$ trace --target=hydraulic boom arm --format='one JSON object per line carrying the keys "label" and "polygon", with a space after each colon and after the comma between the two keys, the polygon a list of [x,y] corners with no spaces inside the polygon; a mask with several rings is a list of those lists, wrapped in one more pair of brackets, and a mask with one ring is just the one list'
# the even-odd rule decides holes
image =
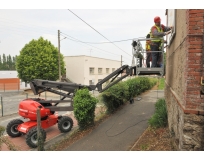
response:
{"label": "hydraulic boom arm", "polygon": [[[131,72],[133,68],[131,68],[127,65],[123,65],[123,66],[119,68],[103,79],[95,85],[83,85],[74,83],[62,82],[51,81],[38,79],[34,79],[34,80],[30,82],[30,86],[35,96],[36,95],[41,95],[39,94],[46,91],[57,94],[62,96],[63,97],[59,100],[44,100],[39,102],[44,103],[55,103],[54,105],[50,106],[45,106],[45,108],[48,108],[49,107],[51,111],[72,111],[73,109],[73,105],[72,107],[74,93],[76,89],[88,88],[90,91],[95,90],[96,90],[101,93],[110,87],[117,83],[121,80],[125,78],[130,75],[132,75]],[[70,102],[70,106],[56,107],[60,102]],[[109,84],[105,86],[104,82],[105,83],[106,83],[110,80]],[[66,98],[70,98],[70,100],[63,100]],[[65,92],[61,92],[64,91],[69,92],[66,94]],[[121,73],[121,77],[117,77],[120,75]]]}

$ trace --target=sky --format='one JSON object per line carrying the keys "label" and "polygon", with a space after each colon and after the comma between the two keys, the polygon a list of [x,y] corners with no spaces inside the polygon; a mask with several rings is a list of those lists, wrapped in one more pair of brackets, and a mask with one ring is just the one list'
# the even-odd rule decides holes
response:
{"label": "sky", "polygon": [[[133,39],[143,39],[149,33],[150,29],[154,24],[153,20],[155,16],[160,16],[162,20],[162,24],[166,25],[167,24],[165,15],[166,7],[159,9],[140,9],[144,2],[137,3],[134,1],[127,0],[127,4],[120,1],[113,3],[109,1],[98,1],[98,5],[96,5],[96,1],[91,0],[83,1],[76,0],[75,3],[66,3],[61,0],[55,2],[54,0],[49,1],[49,5],[43,1],[28,1],[31,3],[22,0],[18,1],[12,1],[8,0],[7,3],[0,8],[0,54],[4,54],[14,56],[20,54],[20,50],[33,39],[36,40],[41,37],[48,40],[56,47],[58,47],[58,29],[60,32],[60,52],[65,56],[85,55],[121,61],[121,57],[124,65],[125,64],[131,65],[132,57],[132,48],[131,44]],[[144,5],[150,8],[149,1],[146,1]],[[146,42],[142,41],[143,48]],[[68,5],[71,9],[66,9]],[[68,0],[66,2],[72,2]],[[24,4],[22,6],[18,4]]]}
{"label": "sky", "polygon": [[[162,23],[166,24],[165,9],[112,9],[31,9],[0,9],[0,53],[2,54],[19,55],[22,48],[33,39],[37,40],[41,36],[45,39],[49,40],[55,47],[58,47],[58,30],[60,30],[60,51],[64,56],[83,55],[93,56],[97,57],[117,60],[121,60],[121,55],[124,64],[131,64],[132,56],[132,39],[140,38],[145,38],[153,24],[153,20],[155,16],[160,16],[162,20]],[[81,43],[83,42],[92,42],[90,43]],[[122,41],[120,42],[112,42],[114,41]]]}

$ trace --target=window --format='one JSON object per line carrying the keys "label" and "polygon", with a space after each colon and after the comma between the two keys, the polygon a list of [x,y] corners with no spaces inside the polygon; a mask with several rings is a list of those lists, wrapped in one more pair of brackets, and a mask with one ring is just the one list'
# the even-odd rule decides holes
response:
{"label": "window", "polygon": [[98,68],[98,74],[102,74],[102,68]]}
{"label": "window", "polygon": [[94,68],[90,68],[90,74],[94,74]]}
{"label": "window", "polygon": [[176,9],[168,9],[167,12],[167,18],[168,26],[173,26],[172,33],[168,35],[167,36],[167,43],[169,46],[172,42],[172,40],[173,40],[176,33],[176,28],[175,30],[176,26]]}
{"label": "window", "polygon": [[89,80],[89,85],[92,85],[93,84],[92,80]]}
{"label": "window", "polygon": [[112,72],[116,71],[115,70],[115,68],[112,68]]}
{"label": "window", "polygon": [[106,68],[106,74],[109,74],[109,68]]}

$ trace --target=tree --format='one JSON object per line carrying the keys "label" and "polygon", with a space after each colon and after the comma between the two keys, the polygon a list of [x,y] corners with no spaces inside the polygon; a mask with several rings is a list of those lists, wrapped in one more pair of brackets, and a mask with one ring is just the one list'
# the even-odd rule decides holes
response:
{"label": "tree", "polygon": [[13,58],[12,56],[12,70],[16,70],[16,57],[18,56],[14,56]]}
{"label": "tree", "polygon": [[[58,58],[58,49],[52,45],[50,41],[46,40],[45,40],[41,37],[37,40],[32,40],[22,48],[22,49],[19,56],[17,56],[16,61],[16,68],[18,73],[18,77],[23,81],[27,83],[34,79],[40,79],[56,81],[59,77]],[[63,60],[63,56],[64,55],[60,54],[61,68],[61,75],[65,73],[64,67],[65,69],[65,64]]]}
{"label": "tree", "polygon": [[[16,60],[16,56],[13,56],[13,57],[9,54],[7,57],[4,53],[2,58],[2,55],[0,55],[0,70],[16,70],[15,66]],[[3,57],[3,61],[2,59]]]}
{"label": "tree", "polygon": [[1,54],[0,57],[0,70],[2,70],[2,63]]}
{"label": "tree", "polygon": [[3,60],[2,69],[4,70],[8,70],[7,62],[6,57],[6,56],[3,52]]}
{"label": "tree", "polygon": [[8,70],[12,70],[12,59],[10,55],[10,53],[8,57],[7,55],[7,62]]}

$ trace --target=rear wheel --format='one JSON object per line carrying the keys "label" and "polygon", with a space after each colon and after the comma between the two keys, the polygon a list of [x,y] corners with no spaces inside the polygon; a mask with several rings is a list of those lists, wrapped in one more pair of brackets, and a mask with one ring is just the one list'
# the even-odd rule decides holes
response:
{"label": "rear wheel", "polygon": [[66,133],[64,132],[69,132],[73,126],[73,121],[70,117],[64,116],[63,116],[59,119],[58,124],[58,128],[61,132]]}
{"label": "rear wheel", "polygon": [[22,135],[22,133],[17,130],[17,128],[20,124],[25,123],[20,119],[15,119],[11,121],[10,121],[7,126],[6,129],[7,134],[11,137],[18,137]]}
{"label": "rear wheel", "polygon": [[[37,129],[37,128],[38,127],[34,127],[32,128],[27,132],[26,137],[26,142],[28,146],[32,148],[36,148],[38,145]],[[46,138],[46,134],[45,130],[41,128],[40,130],[41,132],[43,144],[45,142]]]}

